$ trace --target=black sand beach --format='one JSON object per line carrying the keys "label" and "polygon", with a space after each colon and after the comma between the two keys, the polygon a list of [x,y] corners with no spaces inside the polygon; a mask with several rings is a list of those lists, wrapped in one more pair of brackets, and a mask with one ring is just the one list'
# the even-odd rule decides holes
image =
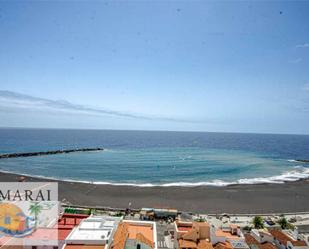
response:
{"label": "black sand beach", "polygon": [[[126,208],[131,201],[131,208],[152,207],[164,207],[177,208],[178,210],[205,213],[271,213],[296,212],[309,211],[309,179],[292,182],[288,182],[284,184],[267,184],[245,185],[237,185],[222,187],[211,187],[207,186],[191,187],[137,187],[127,186],[97,185],[82,183],[58,181],[59,185],[59,200],[76,205],[94,206],[118,208]],[[4,173],[0,172],[0,182],[4,182],[17,181],[20,176],[15,174]],[[32,177],[26,177],[26,181],[49,181],[49,180]]]}

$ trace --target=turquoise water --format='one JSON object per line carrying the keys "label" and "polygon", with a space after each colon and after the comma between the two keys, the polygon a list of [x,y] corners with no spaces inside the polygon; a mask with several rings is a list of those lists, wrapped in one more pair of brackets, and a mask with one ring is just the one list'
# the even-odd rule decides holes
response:
{"label": "turquoise water", "polygon": [[0,129],[0,136],[1,140],[0,153],[43,151],[58,148],[95,147],[99,146],[104,147],[105,151],[93,152],[84,152],[23,158],[0,159],[0,170],[59,179],[89,182],[147,186],[159,185],[168,186],[187,186],[208,185],[221,186],[238,183],[256,183],[269,182],[280,183],[309,177],[309,169],[308,164],[295,162],[294,159],[308,158],[309,136],[303,136],[210,133],[137,132],[121,131],[75,131],[53,130],[12,130]]}

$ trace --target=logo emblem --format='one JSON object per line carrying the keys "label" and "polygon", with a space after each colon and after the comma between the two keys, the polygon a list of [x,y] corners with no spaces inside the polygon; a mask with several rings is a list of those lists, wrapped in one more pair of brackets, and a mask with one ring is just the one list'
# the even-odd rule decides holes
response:
{"label": "logo emblem", "polygon": [[2,233],[9,236],[16,237],[23,237],[28,235],[32,233],[35,228],[35,219],[31,217],[25,215],[23,211],[16,205],[11,203],[0,203],[0,233]]}
{"label": "logo emblem", "polygon": [[0,243],[10,246],[17,246],[21,245],[26,246],[37,246],[46,245],[51,246],[58,245],[58,234],[57,229],[59,214],[58,189],[57,183],[49,182],[6,182],[0,184]]}

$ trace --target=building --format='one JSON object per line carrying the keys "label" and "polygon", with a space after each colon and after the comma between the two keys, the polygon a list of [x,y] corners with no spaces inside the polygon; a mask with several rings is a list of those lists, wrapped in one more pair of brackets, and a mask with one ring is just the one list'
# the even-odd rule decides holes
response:
{"label": "building", "polygon": [[176,209],[172,209],[154,208],[142,208],[140,213],[141,217],[141,219],[146,220],[154,220],[155,218],[158,219],[163,219],[165,220],[170,219],[175,220],[178,214],[178,212]]}
{"label": "building", "polygon": [[206,222],[188,222],[176,221],[175,224],[174,222],[175,226],[176,237],[178,241],[178,248],[181,249],[213,249],[212,243],[210,241],[210,227],[208,223]]}
{"label": "building", "polygon": [[249,234],[245,234],[245,238],[246,242],[250,248],[251,249],[278,249],[272,242],[266,241],[261,242],[256,239],[255,238],[253,235]]}
{"label": "building", "polygon": [[263,229],[252,229],[250,232],[250,234],[257,242],[262,244],[266,242],[274,243],[274,238],[270,232],[265,228]]}
{"label": "building", "polygon": [[189,221],[191,222],[183,221],[175,221],[174,223],[175,227],[176,239],[179,239],[185,234],[191,230],[192,230],[193,224],[193,222]]}
{"label": "building", "polygon": [[157,249],[157,236],[156,223],[148,221],[141,221],[123,220],[119,225],[115,233],[111,247],[111,249]]}
{"label": "building", "polygon": [[179,249],[190,249],[188,248],[196,249],[206,248],[225,249],[249,249],[249,248],[245,241],[243,234],[238,226],[233,224],[228,226],[223,227],[219,229],[213,226],[211,226],[206,222],[188,222],[177,221],[175,224],[175,229],[177,236]]}
{"label": "building", "polygon": [[155,216],[154,211],[152,208],[142,208],[140,212],[140,218],[143,220],[154,220]]}
{"label": "building", "polygon": [[274,237],[274,241],[276,245],[279,249],[309,249],[309,247],[305,241],[297,239],[297,234],[295,234],[292,232],[288,230],[287,231],[271,230],[270,232],[273,236]]}
{"label": "building", "polygon": [[89,217],[80,221],[79,225],[72,230],[65,240],[65,246],[62,248],[67,249],[92,248],[104,248],[108,249],[112,242],[114,234],[118,227],[118,225],[122,218],[117,217],[101,216],[93,216],[93,215]]}
{"label": "building", "polygon": [[216,228],[212,226],[210,232],[211,241],[215,248],[216,249],[225,249],[223,248],[230,249],[228,248],[235,249],[249,249],[249,247],[246,242],[243,234],[241,231],[239,226],[232,224],[230,224],[230,225],[222,227],[221,229]]}

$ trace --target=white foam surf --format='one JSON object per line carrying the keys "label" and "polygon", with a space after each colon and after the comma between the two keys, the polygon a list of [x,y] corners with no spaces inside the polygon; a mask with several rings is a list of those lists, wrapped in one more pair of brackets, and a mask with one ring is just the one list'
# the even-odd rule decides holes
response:
{"label": "white foam surf", "polygon": [[155,183],[139,183],[119,182],[97,181],[91,181],[72,179],[65,179],[53,177],[49,177],[38,175],[25,174],[18,172],[14,172],[10,171],[0,170],[0,172],[7,173],[11,173],[25,176],[30,177],[35,177],[48,180],[55,180],[68,182],[93,184],[102,185],[124,186],[141,187],[190,187],[207,186],[222,187],[230,185],[245,184],[263,184],[267,183],[276,184],[282,184],[286,182],[298,181],[299,180],[309,178],[309,168],[304,167],[300,166],[295,166],[292,170],[281,173],[283,174],[273,176],[265,177],[247,178],[243,178],[233,181],[224,181],[219,179],[210,181],[190,182],[174,182],[157,184]]}

